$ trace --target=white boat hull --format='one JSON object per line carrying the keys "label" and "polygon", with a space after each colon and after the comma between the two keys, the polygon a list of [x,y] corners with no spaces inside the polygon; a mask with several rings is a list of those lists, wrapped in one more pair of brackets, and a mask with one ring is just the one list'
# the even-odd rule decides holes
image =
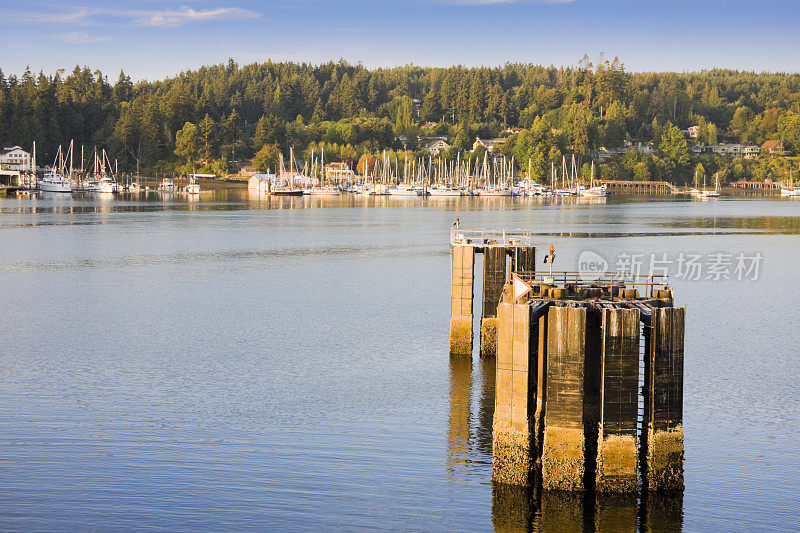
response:
{"label": "white boat hull", "polygon": [[49,192],[72,193],[72,186],[68,183],[50,182],[40,181],[38,185],[41,191],[45,192]]}

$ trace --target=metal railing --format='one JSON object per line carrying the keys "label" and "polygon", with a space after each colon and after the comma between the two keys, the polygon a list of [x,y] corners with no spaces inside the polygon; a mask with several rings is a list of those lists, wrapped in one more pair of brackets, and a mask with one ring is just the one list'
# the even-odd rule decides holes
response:
{"label": "metal railing", "polygon": [[664,289],[668,287],[665,275],[644,275],[627,272],[604,272],[572,271],[562,271],[544,272],[540,271],[526,272],[522,271],[514,273],[528,284],[544,284],[560,286],[572,285],[576,287],[603,288],[609,288],[613,286],[629,289],[637,289],[642,296],[653,297],[656,289]]}
{"label": "metal railing", "polygon": [[465,229],[455,225],[451,227],[450,236],[450,242],[451,246],[459,244],[484,245],[491,242],[499,245],[518,246],[532,246],[533,233],[527,230],[521,229]]}

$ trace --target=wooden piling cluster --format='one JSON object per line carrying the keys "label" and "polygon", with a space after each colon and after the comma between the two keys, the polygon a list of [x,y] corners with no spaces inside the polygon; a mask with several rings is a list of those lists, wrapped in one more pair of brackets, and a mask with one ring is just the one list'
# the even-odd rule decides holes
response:
{"label": "wooden piling cluster", "polygon": [[[505,484],[575,492],[595,490],[599,493],[635,493],[641,486],[650,491],[678,490],[683,488],[683,433],[682,429],[684,309],[673,307],[672,289],[649,279],[642,288],[639,281],[614,278],[584,281],[573,273],[561,273],[561,277],[535,273],[535,248],[512,240],[485,239],[475,242],[465,239],[451,242],[453,250],[450,354],[471,356],[473,345],[472,304],[476,253],[483,253],[483,290],[480,331],[480,355],[486,360],[496,355],[495,404],[493,423],[493,480]],[[515,301],[509,279],[512,272],[527,280],[532,291]]]}
{"label": "wooden piling cluster", "polygon": [[[683,485],[682,392],[684,310],[672,307],[672,291],[659,291],[660,298],[634,299],[609,296],[602,288],[599,296],[581,300],[575,293],[557,299],[535,295],[523,303],[512,301],[508,290],[498,309],[496,403],[493,430],[493,481],[518,485],[535,485],[540,477],[542,489],[628,493],[638,491],[641,481],[648,490],[680,489]],[[645,409],[641,421],[638,415],[640,390],[644,393]],[[644,358],[644,384],[639,382],[640,355]],[[644,352],[640,354],[640,339],[644,329]]]}
{"label": "wooden piling cluster", "polygon": [[480,352],[482,357],[493,357],[496,351],[497,335],[497,308],[505,285],[511,272],[526,270],[532,270],[535,266],[535,247],[525,246],[489,240],[481,244],[469,243],[457,244],[452,247],[451,320],[450,335],[450,354],[455,355],[471,355],[473,345],[473,320],[472,305],[474,290],[475,253],[483,253],[483,285],[480,330]]}

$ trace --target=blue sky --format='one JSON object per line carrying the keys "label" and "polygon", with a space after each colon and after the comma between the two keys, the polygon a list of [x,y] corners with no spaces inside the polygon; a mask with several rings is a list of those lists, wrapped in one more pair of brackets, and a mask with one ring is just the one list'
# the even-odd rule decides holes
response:
{"label": "blue sky", "polygon": [[696,70],[718,66],[759,71],[800,71],[800,3],[796,0],[663,0],[288,0],[259,2],[251,0],[140,0],[136,2],[1,0],[4,31],[0,32],[1,67],[5,73],[21,73],[26,66],[49,73],[78,64],[100,69],[113,79],[122,68],[135,79],[156,79],[232,57],[242,64],[271,59],[316,62],[342,58],[371,67],[407,64],[445,66],[453,64],[492,65],[518,61],[560,65],[574,65],[586,52],[593,60],[600,53],[620,57],[631,71]]}

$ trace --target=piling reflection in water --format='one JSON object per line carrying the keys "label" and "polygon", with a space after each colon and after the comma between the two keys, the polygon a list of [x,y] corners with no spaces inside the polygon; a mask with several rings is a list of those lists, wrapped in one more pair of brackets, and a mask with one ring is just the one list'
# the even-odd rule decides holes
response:
{"label": "piling reflection in water", "polygon": [[[471,413],[472,362],[470,356],[450,356],[450,406],[448,430],[447,465],[450,473],[458,472],[469,460],[470,451]],[[491,428],[489,434],[491,439]]]}
{"label": "piling reflection in water", "polygon": [[496,532],[557,532],[570,533],[578,531],[586,531],[632,533],[637,531],[679,533],[683,526],[683,492],[645,494],[641,500],[634,494],[583,493],[559,491],[542,491],[537,488],[529,488],[493,482],[492,487],[492,523]]}
{"label": "piling reflection in water", "polygon": [[491,462],[492,450],[492,441],[493,421],[495,401],[495,381],[496,377],[495,360],[492,358],[480,358],[481,372],[481,391],[478,404],[478,425],[476,429],[477,439],[477,448],[479,453],[488,457],[489,462]]}
{"label": "piling reflection in water", "polygon": [[[492,482],[492,523],[495,531],[510,532],[572,532],[576,531],[621,532],[650,531],[681,532],[683,525],[683,491],[623,494],[592,492],[543,491],[538,483],[535,487],[524,487]],[[478,413],[473,417],[471,412],[472,356],[450,356],[450,385],[449,440],[447,462],[450,473],[462,472],[468,463],[491,463],[496,365],[495,358],[478,358],[480,369],[480,392],[477,403]],[[475,435],[475,447],[471,446],[470,437]]]}

